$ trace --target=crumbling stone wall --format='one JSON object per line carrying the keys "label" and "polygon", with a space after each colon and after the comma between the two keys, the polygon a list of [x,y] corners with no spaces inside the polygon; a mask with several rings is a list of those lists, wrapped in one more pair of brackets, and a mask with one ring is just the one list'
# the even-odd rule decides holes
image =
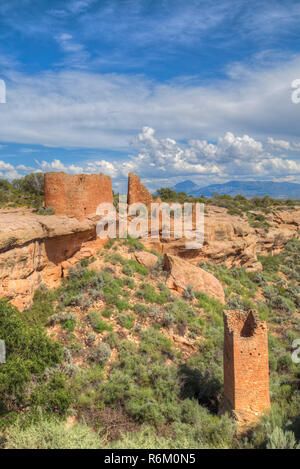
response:
{"label": "crumbling stone wall", "polygon": [[44,177],[45,189],[44,187],[45,194],[44,198],[46,207],[54,207],[56,215],[65,215],[82,220],[88,215],[96,213],[97,206],[103,202],[113,203],[112,183],[110,177],[103,174],[96,174],[88,175],[84,174],[78,175],[70,175],[63,172],[47,172]]}
{"label": "crumbling stone wall", "polygon": [[223,411],[228,411],[234,415],[240,425],[248,425],[257,420],[262,413],[270,407],[269,386],[269,373],[268,350],[267,327],[265,322],[260,321],[255,311],[224,311],[224,398]]}
{"label": "crumbling stone wall", "polygon": [[138,203],[142,203],[148,206],[153,202],[153,199],[151,195],[146,188],[141,182],[139,176],[131,172],[128,175],[128,204]]}

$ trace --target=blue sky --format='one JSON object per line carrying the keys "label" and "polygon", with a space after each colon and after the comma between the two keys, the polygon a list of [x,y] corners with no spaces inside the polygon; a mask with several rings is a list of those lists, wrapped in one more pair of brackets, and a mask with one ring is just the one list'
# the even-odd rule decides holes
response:
{"label": "blue sky", "polygon": [[6,104],[0,104],[0,177],[14,178],[35,170],[62,170],[74,173],[101,171],[112,176],[115,188],[123,190],[128,170],[136,171],[151,189],[190,179],[201,185],[235,179],[286,180],[300,182],[300,106],[291,102],[291,82],[300,77],[300,1],[190,0],[38,0],[0,0],[0,78],[6,82]]}

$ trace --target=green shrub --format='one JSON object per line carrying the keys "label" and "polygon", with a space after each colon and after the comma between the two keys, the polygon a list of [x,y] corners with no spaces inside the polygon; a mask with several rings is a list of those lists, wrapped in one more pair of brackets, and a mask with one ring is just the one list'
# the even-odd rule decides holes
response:
{"label": "green shrub", "polygon": [[24,311],[20,312],[20,316],[25,322],[43,326],[47,324],[48,320],[54,313],[53,305],[55,298],[55,293],[50,291],[45,287],[41,285],[39,290],[36,290],[33,299],[33,303],[31,307]]}
{"label": "green shrub", "polygon": [[68,331],[70,333],[74,331],[76,326],[76,321],[71,320],[67,320],[62,323],[62,327]]}
{"label": "green shrub", "polygon": [[175,322],[178,323],[185,323],[189,322],[189,320],[195,317],[195,313],[193,309],[187,302],[183,300],[178,298],[174,298],[172,302],[166,305],[166,311],[169,315],[173,316]]}
{"label": "green shrub", "polygon": [[104,244],[104,248],[108,250],[109,249],[113,246],[116,240],[114,239],[110,239]]}
{"label": "green shrub", "polygon": [[143,276],[147,275],[148,273],[148,269],[144,266],[140,264],[136,261],[132,260],[127,260],[125,265],[129,268],[130,268],[133,273],[135,272]]}
{"label": "green shrub", "polygon": [[43,207],[39,208],[40,209],[36,210],[36,212],[38,215],[54,215],[55,213],[55,209],[52,207]]}
{"label": "green shrub", "polygon": [[152,285],[148,283],[144,283],[142,284],[141,284],[139,289],[136,293],[136,297],[139,298],[143,299],[148,303],[154,303],[163,304],[169,300],[171,294],[170,291],[164,284],[160,283],[159,286],[160,293],[157,293],[155,287]]}
{"label": "green shrub", "polygon": [[106,322],[102,320],[100,315],[97,311],[93,310],[91,310],[88,314],[88,318],[91,325],[94,331],[101,333],[105,330],[110,331],[112,330],[112,325],[107,323]]}
{"label": "green shrub", "polygon": [[0,366],[0,391],[2,402],[9,408],[13,400],[14,405],[20,405],[26,403],[30,398],[30,390],[29,385],[42,378],[45,369],[49,367],[53,367],[61,362],[63,355],[63,349],[61,345],[53,341],[46,336],[46,332],[38,326],[27,324],[19,318],[18,310],[4,299],[0,300],[0,336],[6,345],[6,363]]}
{"label": "green shrub", "polygon": [[131,265],[127,264],[125,264],[122,269],[122,273],[127,276],[131,277],[133,276],[135,272],[135,268]]}
{"label": "green shrub", "polygon": [[170,300],[171,296],[171,292],[169,288],[164,284],[161,282],[159,283],[158,284],[159,294],[157,303],[162,304]]}
{"label": "green shrub", "polygon": [[224,307],[221,302],[214,298],[212,298],[207,295],[206,294],[197,292],[196,297],[198,301],[198,307],[200,308],[204,308],[205,312],[212,313],[221,314],[224,308]]}
{"label": "green shrub", "polygon": [[134,280],[128,277],[125,277],[123,280],[123,282],[124,286],[128,286],[129,289],[133,290],[135,288],[135,284]]}
{"label": "green shrub", "polygon": [[119,340],[118,335],[114,332],[110,332],[104,337],[103,341],[109,345],[111,349],[116,348],[119,342]]}
{"label": "green shrub", "polygon": [[196,295],[195,296],[195,292],[193,288],[193,286],[189,285],[188,285],[186,289],[185,289],[183,293],[183,297],[188,300],[192,300],[194,299]]}
{"label": "green shrub", "polygon": [[137,314],[142,317],[148,317],[151,310],[151,307],[147,305],[140,303],[135,303],[135,305],[133,307],[133,311]]}
{"label": "green shrub", "polygon": [[130,329],[133,327],[135,319],[134,316],[133,316],[129,314],[120,314],[118,318],[118,322],[121,326],[127,328],[125,329]]}
{"label": "green shrub", "polygon": [[145,248],[141,242],[139,240],[132,238],[128,235],[129,236],[125,239],[124,240],[124,245],[128,246],[130,252],[145,250]]}
{"label": "green shrub", "polygon": [[281,428],[275,427],[275,428],[271,434],[268,438],[268,443],[267,441],[266,449],[300,449],[300,443],[298,444],[297,444],[294,433],[290,431],[285,431]]}
{"label": "green shrub", "polygon": [[279,269],[280,265],[280,260],[278,256],[275,256],[270,255],[266,256],[259,256],[258,259],[261,262],[263,266],[263,270],[267,272],[273,273],[277,273]]}
{"label": "green shrub", "polygon": [[106,318],[110,318],[114,312],[114,310],[110,308],[106,307],[108,308],[106,308],[101,312],[102,316]]}
{"label": "green shrub", "polygon": [[174,316],[172,314],[168,313],[166,313],[163,318],[162,322],[163,326],[167,327],[171,327],[174,324],[175,320]]}
{"label": "green shrub", "polygon": [[97,345],[97,347],[91,351],[90,356],[91,361],[104,365],[109,359],[111,355],[111,350],[108,344],[101,342]]}
{"label": "green shrub", "polygon": [[96,335],[90,332],[89,331],[86,341],[87,346],[89,346],[93,345],[93,344],[96,340]]}
{"label": "green shrub", "polygon": [[55,412],[64,415],[74,401],[74,397],[72,391],[67,384],[66,378],[62,373],[57,371],[51,378],[49,382],[40,386],[36,387],[32,393],[31,402],[33,406],[40,407],[51,412]]}
{"label": "green shrub", "polygon": [[75,314],[67,312],[68,313],[57,313],[50,317],[49,322],[50,325],[55,324],[61,323],[68,320],[76,322],[77,318]]}
{"label": "green shrub", "polygon": [[47,417],[43,417],[38,421],[24,427],[19,419],[14,425],[9,428],[6,436],[7,440],[6,449],[93,449],[98,449],[103,448],[99,435],[93,432],[90,428],[83,424],[76,424],[68,427],[66,423],[57,419]]}
{"label": "green shrub", "polygon": [[131,309],[131,307],[127,300],[118,298],[115,302],[116,303],[114,303],[118,311],[121,313],[122,311]]}
{"label": "green shrub", "polygon": [[157,331],[153,328],[150,328],[142,332],[142,337],[140,345],[140,351],[148,354],[154,356],[158,353],[166,354],[168,355],[172,354],[173,350],[173,345],[171,341],[166,337],[162,334]]}

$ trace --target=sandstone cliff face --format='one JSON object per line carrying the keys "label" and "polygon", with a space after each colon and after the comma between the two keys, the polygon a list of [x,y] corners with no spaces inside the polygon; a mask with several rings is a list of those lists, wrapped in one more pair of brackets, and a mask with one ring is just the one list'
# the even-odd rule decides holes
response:
{"label": "sandstone cliff face", "polygon": [[[90,258],[104,245],[105,241],[97,238],[95,229],[96,221],[91,216],[81,221],[64,216],[39,216],[25,211],[1,211],[0,216],[0,297],[7,297],[17,306],[22,309],[30,305],[34,291],[43,283],[52,288],[58,286],[62,276],[66,275],[68,268],[83,258]],[[156,240],[144,239],[143,244],[149,248],[155,248],[158,252],[178,256],[192,263],[200,261],[209,261],[213,263],[224,263],[229,266],[234,265],[244,265],[250,269],[260,269],[256,259],[258,254],[276,253],[280,251],[287,241],[298,234],[300,227],[300,210],[278,211],[268,216],[270,227],[268,234],[262,229],[255,229],[250,227],[247,220],[242,218],[228,215],[225,209],[214,207],[208,207],[205,219],[205,241],[202,249],[194,250],[185,250],[185,239],[174,240],[160,238]]]}
{"label": "sandstone cliff face", "polygon": [[299,236],[298,232],[300,228],[300,209],[294,210],[277,211],[267,217],[270,227],[268,233],[262,228],[252,228],[245,217],[232,216],[228,214],[226,209],[212,206],[208,206],[206,210],[204,226],[204,246],[200,249],[187,250],[185,247],[186,238],[176,239],[163,239],[161,232],[159,239],[146,239],[142,242],[149,248],[155,248],[158,252],[172,254],[187,259],[193,263],[208,261],[217,264],[222,263],[227,265],[227,267],[244,265],[250,269],[254,269],[260,270],[261,266],[257,261],[257,255],[261,254],[265,255],[269,253],[276,254],[283,248],[287,241],[295,236]]}
{"label": "sandstone cliff face", "polygon": [[[39,216],[28,213],[23,215],[9,214],[0,215],[0,297],[6,297],[21,309],[30,305],[35,290],[43,283],[52,288],[58,285],[64,273],[64,261],[76,263],[81,257],[91,257],[96,248],[91,249],[93,240],[98,246],[103,244],[103,240],[96,240],[95,231],[95,223],[89,220],[81,222],[73,218],[50,216]],[[85,247],[88,243],[89,248]]]}

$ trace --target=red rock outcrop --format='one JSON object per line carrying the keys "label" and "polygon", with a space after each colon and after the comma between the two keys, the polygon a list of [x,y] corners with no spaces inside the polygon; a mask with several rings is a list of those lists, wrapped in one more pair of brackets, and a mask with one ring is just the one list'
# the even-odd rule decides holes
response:
{"label": "red rock outcrop", "polygon": [[222,285],[216,277],[210,273],[184,260],[172,255],[165,254],[164,259],[164,269],[167,271],[169,275],[167,279],[166,284],[169,288],[177,291],[181,294],[188,286],[192,286],[195,291],[207,294],[210,297],[217,299],[225,305],[225,294]]}
{"label": "red rock outcrop", "polygon": [[153,202],[153,199],[151,195],[146,188],[141,182],[139,176],[131,172],[128,175],[128,203],[129,205],[135,203],[142,203],[148,206]]}
{"label": "red rock outcrop", "polygon": [[[81,221],[65,216],[46,216],[36,215],[23,208],[21,209],[0,211],[0,298],[6,296],[22,309],[30,304],[34,291],[42,282],[51,288],[58,285],[62,276],[66,274],[67,269],[80,259],[92,257],[98,249],[102,247],[105,241],[96,237],[96,217],[90,216]],[[298,234],[298,223],[300,210],[282,210],[268,216],[270,227],[267,233],[262,229],[251,228],[245,218],[229,216],[224,208],[208,207],[205,217],[205,236],[204,245],[201,249],[191,250],[185,249],[185,239],[162,239],[142,239],[143,244],[150,249],[154,248],[159,252],[177,256],[188,261],[188,265],[202,261],[208,261],[214,263],[224,263],[229,266],[234,265],[244,265],[248,268],[261,268],[257,263],[257,254],[277,253],[283,248],[287,241]]]}
{"label": "red rock outcrop", "polygon": [[234,416],[240,426],[247,426],[258,420],[262,413],[270,408],[269,381],[268,345],[267,330],[267,326],[265,322],[260,321],[255,311],[236,311],[224,311],[224,402],[221,412],[227,411]]}
{"label": "red rock outcrop", "polygon": [[91,174],[71,175],[61,172],[49,172],[44,175],[45,206],[55,209],[55,215],[64,215],[82,220],[87,216],[95,213],[99,204],[103,202],[113,203],[112,182],[110,177],[103,174]]}
{"label": "red rock outcrop", "polygon": [[95,224],[92,220],[79,221],[74,218],[51,216],[40,216],[29,213],[23,215],[9,214],[0,215],[0,298],[6,297],[22,310],[30,305],[35,290],[43,283],[50,288],[58,286],[64,273],[64,269],[77,262],[82,258],[90,258],[96,250],[102,247],[105,240],[96,239]]}
{"label": "red rock outcrop", "polygon": [[[262,266],[257,259],[258,255],[276,254],[284,247],[287,241],[294,237],[299,237],[298,230],[298,223],[300,215],[300,210],[291,210],[277,211],[269,216],[268,221],[270,225],[268,232],[261,228],[251,228],[246,217],[233,216],[228,214],[225,208],[211,206],[207,206],[204,221],[204,243],[202,249],[186,249],[185,244],[187,240],[184,238],[174,239],[171,228],[171,238],[163,238],[161,230],[158,239],[147,238],[142,240],[143,244],[150,249],[154,249],[163,254],[166,253],[178,256],[193,263],[204,262],[208,261],[214,264],[224,264],[229,267],[234,266],[244,266],[249,269],[261,270]],[[281,223],[279,216],[284,221],[290,223]]]}
{"label": "red rock outcrop", "polygon": [[155,255],[149,252],[143,251],[137,251],[134,255],[135,259],[142,265],[147,268],[151,268],[152,267],[157,263],[158,259],[159,258]]}

